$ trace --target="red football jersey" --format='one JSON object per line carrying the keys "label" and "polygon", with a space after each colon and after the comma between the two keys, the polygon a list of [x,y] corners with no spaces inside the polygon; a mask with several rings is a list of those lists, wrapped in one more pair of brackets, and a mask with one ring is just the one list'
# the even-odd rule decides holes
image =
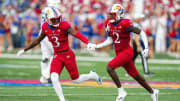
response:
{"label": "red football jersey", "polygon": [[50,27],[47,22],[43,23],[42,28],[42,32],[47,36],[49,40],[52,44],[54,49],[54,52],[57,52],[66,50],[70,48],[69,45],[68,39],[68,35],[67,31],[70,27],[70,24],[66,21],[62,21],[59,26],[60,27],[54,28]]}
{"label": "red football jersey", "polygon": [[115,25],[109,22],[105,22],[107,23],[106,28],[106,29],[109,33],[109,36],[112,37],[113,41],[113,42],[115,49],[116,53],[118,50],[118,52],[128,48],[130,48],[130,32],[127,32],[127,29],[133,25],[130,19],[121,19],[119,23]]}

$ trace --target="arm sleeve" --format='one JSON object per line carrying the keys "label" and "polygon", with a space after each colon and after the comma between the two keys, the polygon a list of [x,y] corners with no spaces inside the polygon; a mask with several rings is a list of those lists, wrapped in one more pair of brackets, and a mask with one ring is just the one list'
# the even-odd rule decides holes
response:
{"label": "arm sleeve", "polygon": [[75,37],[79,39],[86,44],[87,44],[89,43],[88,39],[79,32],[78,31],[75,35]]}
{"label": "arm sleeve", "polygon": [[97,44],[96,48],[101,48],[108,45],[112,44],[113,42],[112,38],[109,36],[108,37],[103,43]]}

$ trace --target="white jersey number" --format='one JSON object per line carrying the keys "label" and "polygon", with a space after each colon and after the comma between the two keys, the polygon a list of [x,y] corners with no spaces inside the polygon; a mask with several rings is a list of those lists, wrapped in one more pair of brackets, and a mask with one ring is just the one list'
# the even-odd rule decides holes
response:
{"label": "white jersey number", "polygon": [[53,45],[55,47],[59,47],[60,46],[60,42],[58,42],[58,37],[54,36],[55,37],[51,37],[53,38],[51,39],[55,41],[53,42],[57,44],[55,46]]}
{"label": "white jersey number", "polygon": [[120,35],[116,32],[113,32],[113,35],[116,35],[116,38],[115,43],[120,43],[119,36]]}

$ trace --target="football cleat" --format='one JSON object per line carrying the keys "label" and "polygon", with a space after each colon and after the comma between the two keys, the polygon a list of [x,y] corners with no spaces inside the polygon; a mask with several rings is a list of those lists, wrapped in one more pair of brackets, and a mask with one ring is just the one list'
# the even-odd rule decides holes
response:
{"label": "football cleat", "polygon": [[92,71],[91,69],[90,74],[93,75],[93,78],[94,76],[96,80],[99,85],[103,84],[102,83],[102,80],[100,76],[93,70]]}
{"label": "football cleat", "polygon": [[123,101],[127,95],[126,91],[124,91],[120,93],[119,94],[116,98],[116,101]]}
{"label": "football cleat", "polygon": [[40,79],[40,83],[44,84],[51,83],[52,83],[51,79],[49,78],[47,79],[43,76],[41,76]]}
{"label": "football cleat", "polygon": [[149,73],[145,73],[144,76],[149,77],[147,76],[152,76],[156,73],[151,72],[147,72]]}
{"label": "football cleat", "polygon": [[159,91],[158,89],[153,89],[153,94],[151,94],[151,96],[153,100],[154,101],[158,101],[158,97]]}

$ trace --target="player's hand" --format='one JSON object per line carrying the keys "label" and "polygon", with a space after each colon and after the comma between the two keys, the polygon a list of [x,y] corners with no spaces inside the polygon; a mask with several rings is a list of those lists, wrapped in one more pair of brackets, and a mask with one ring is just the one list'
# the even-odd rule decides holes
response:
{"label": "player's hand", "polygon": [[17,56],[20,56],[25,52],[23,48],[22,50],[21,50],[17,52]]}
{"label": "player's hand", "polygon": [[96,46],[96,44],[88,43],[87,48],[89,50],[95,50]]}
{"label": "player's hand", "polygon": [[146,47],[143,51],[143,55],[144,57],[148,57],[149,53],[149,49],[147,48]]}

